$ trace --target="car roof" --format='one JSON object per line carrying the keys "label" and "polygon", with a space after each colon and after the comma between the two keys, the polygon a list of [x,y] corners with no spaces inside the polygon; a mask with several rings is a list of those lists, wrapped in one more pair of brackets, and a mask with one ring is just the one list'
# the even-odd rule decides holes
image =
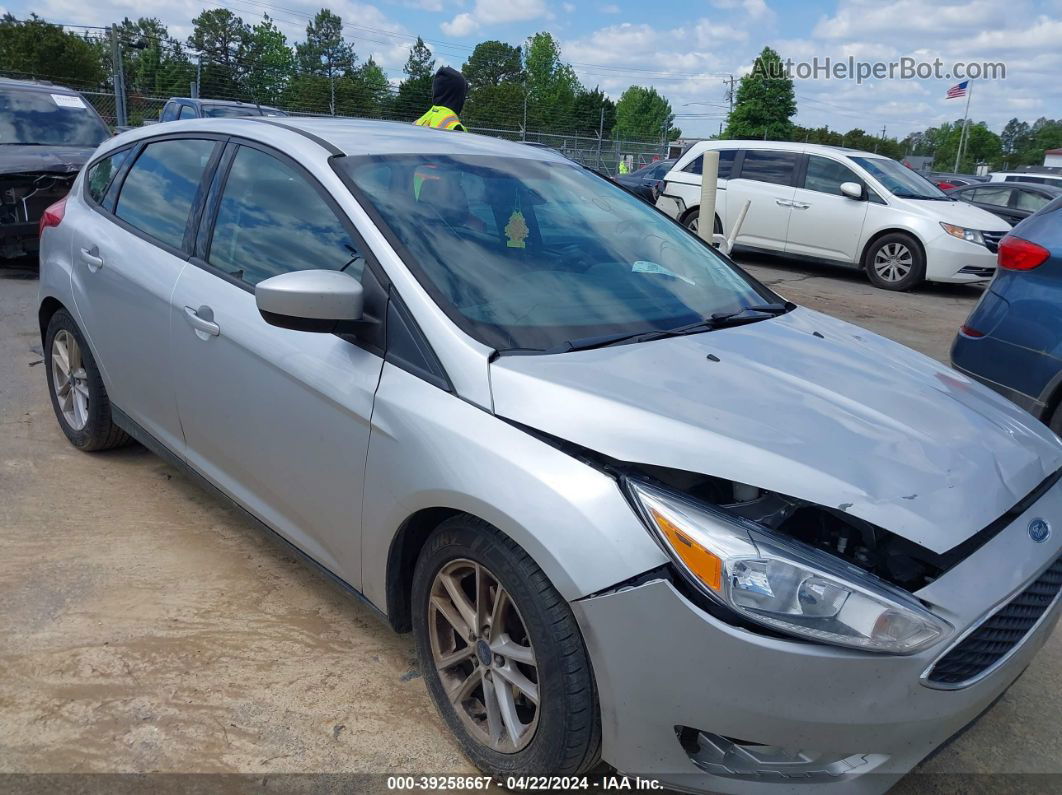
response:
{"label": "car roof", "polygon": [[7,88],[11,89],[33,91],[43,93],[53,93],[73,95],[79,95],[76,90],[60,85],[53,84],[47,81],[31,80],[23,80],[11,78],[4,78],[0,77],[0,88]]}
{"label": "car roof", "polygon": [[[1005,183],[979,183],[977,187],[995,187],[998,185],[1004,185],[1009,188],[1021,188],[1045,192],[1054,195],[1062,195],[1062,186],[1044,183],[1021,181],[1009,181]],[[974,187],[976,186],[964,186],[967,187]]]}
{"label": "car roof", "polygon": [[805,152],[811,154],[831,154],[835,155],[875,157],[889,160],[886,156],[852,148],[809,143],[776,141],[729,139],[698,142],[689,149],[699,151],[718,148],[767,149],[783,151]]}
{"label": "car roof", "polygon": [[[178,120],[164,124],[167,134],[210,132],[245,136],[252,139],[273,140],[279,127],[331,149],[332,153],[352,156],[401,154],[454,155],[487,155],[571,164],[569,159],[547,148],[527,146],[522,143],[470,133],[446,131],[399,122],[360,119],[304,117],[255,117]],[[113,138],[107,150],[138,139],[158,136],[162,132],[156,124],[131,130]]]}

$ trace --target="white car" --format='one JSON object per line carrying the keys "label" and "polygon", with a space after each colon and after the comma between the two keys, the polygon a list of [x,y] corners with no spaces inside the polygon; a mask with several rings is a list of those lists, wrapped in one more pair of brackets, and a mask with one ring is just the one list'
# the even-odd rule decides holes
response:
{"label": "white car", "polygon": [[752,202],[734,244],[769,252],[837,262],[865,270],[872,284],[890,290],[908,290],[923,281],[966,283],[986,280],[994,274],[998,242],[1011,227],[999,217],[969,204],[954,201],[920,175],[890,158],[852,149],[788,142],[720,140],[694,143],[667,174],[657,207],[693,230],[698,229],[703,153],[718,149],[720,157],[715,230],[728,235],[746,201]]}
{"label": "white car", "polygon": [[993,172],[988,175],[990,182],[1031,182],[1050,185],[1062,188],[1062,173],[1028,172]]}

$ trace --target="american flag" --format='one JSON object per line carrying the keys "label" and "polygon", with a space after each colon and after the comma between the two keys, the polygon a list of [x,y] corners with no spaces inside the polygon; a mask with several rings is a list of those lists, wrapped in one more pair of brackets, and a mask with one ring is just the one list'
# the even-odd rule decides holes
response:
{"label": "american flag", "polygon": [[969,81],[967,80],[957,84],[948,89],[946,93],[946,99],[958,98],[966,95]]}

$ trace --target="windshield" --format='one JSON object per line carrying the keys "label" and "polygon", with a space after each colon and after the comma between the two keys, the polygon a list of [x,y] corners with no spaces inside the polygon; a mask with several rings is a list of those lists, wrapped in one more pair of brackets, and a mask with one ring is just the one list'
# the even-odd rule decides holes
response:
{"label": "windshield", "polygon": [[48,92],[13,89],[0,89],[0,144],[21,144],[51,146],[73,146],[93,148],[110,136],[109,132],[99,117],[80,96]]}
{"label": "windshield", "polygon": [[949,197],[932,183],[914,171],[893,160],[885,158],[855,156],[850,158],[865,169],[883,185],[889,192],[900,198],[936,200],[949,200]]}
{"label": "windshield", "polygon": [[335,162],[352,180],[359,201],[378,214],[408,264],[444,311],[472,336],[497,349],[547,350],[573,339],[667,329],[777,299],[695,237],[645,203],[579,166],[528,159],[473,156],[400,155],[384,157],[341,158]]}

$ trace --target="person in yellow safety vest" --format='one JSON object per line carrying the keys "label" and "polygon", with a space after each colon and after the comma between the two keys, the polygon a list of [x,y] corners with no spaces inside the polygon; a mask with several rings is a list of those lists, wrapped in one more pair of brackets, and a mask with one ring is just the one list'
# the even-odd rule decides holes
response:
{"label": "person in yellow safety vest", "polygon": [[448,130],[467,131],[460,121],[459,116],[468,94],[469,84],[460,71],[445,65],[437,71],[432,82],[432,108],[413,123],[416,125]]}
{"label": "person in yellow safety vest", "polygon": [[620,175],[631,173],[625,157],[619,161],[618,172]]}

